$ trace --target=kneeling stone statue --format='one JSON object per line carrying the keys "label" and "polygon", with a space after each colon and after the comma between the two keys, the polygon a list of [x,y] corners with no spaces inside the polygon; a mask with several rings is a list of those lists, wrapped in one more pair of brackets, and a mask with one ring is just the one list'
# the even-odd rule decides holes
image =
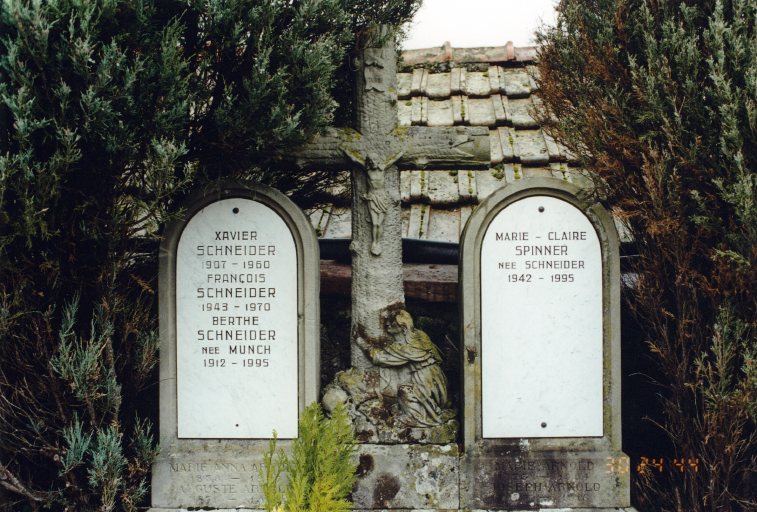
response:
{"label": "kneeling stone statue", "polygon": [[362,427],[364,436],[376,437],[370,433],[373,429],[381,442],[401,442],[410,440],[432,442],[449,442],[454,440],[457,424],[448,400],[447,381],[441,367],[441,353],[426,333],[415,327],[411,316],[405,309],[391,308],[384,313],[386,339],[371,339],[360,333],[354,335],[355,342],[378,368],[394,369],[390,377],[376,378],[377,371],[352,369],[338,374],[335,383],[328,387],[324,396],[324,406],[330,408],[340,401],[349,402],[353,415],[362,416],[355,419],[359,435]]}

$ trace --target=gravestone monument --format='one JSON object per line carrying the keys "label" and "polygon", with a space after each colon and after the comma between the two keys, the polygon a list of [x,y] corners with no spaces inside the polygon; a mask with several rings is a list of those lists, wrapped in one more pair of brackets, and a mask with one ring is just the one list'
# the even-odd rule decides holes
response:
{"label": "gravestone monument", "polygon": [[319,397],[319,251],[314,231],[304,214],[282,193],[257,185],[223,183],[210,185],[187,201],[182,217],[166,228],[160,251],[159,302],[160,328],[160,453],[153,466],[152,512],[192,508],[260,508],[262,501],[258,472],[274,430],[287,448],[287,439],[296,438],[299,411]]}
{"label": "gravestone monument", "polygon": [[621,451],[620,386],[619,242],[611,216],[584,191],[565,181],[547,178],[532,178],[504,187],[485,200],[470,217],[461,241],[460,270],[464,455],[461,464],[461,508],[497,510],[556,510],[607,511],[630,506],[628,457]]}

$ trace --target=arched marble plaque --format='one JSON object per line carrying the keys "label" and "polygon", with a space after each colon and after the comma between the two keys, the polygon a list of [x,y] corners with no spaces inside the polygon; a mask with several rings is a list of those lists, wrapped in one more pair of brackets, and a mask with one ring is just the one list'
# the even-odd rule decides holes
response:
{"label": "arched marble plaque", "polygon": [[481,246],[481,322],[482,436],[486,438],[587,437],[603,435],[603,362],[602,255],[598,237],[589,219],[577,208],[568,202],[554,197],[537,195],[521,199],[505,207],[493,218],[484,235]]}
{"label": "arched marble plaque", "polygon": [[213,202],[197,212],[185,226],[178,244],[176,267],[177,392],[178,438],[269,438],[275,430],[281,438],[296,438],[298,413],[297,255],[294,239],[287,224],[273,209],[252,199],[236,197]]}

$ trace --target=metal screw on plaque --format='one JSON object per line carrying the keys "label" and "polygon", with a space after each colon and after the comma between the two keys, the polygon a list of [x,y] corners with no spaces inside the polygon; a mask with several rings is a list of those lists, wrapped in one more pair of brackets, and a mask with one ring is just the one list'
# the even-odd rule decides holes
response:
{"label": "metal screw on plaque", "polygon": [[541,205],[538,209],[539,212],[541,213],[545,211],[545,208],[542,206]]}
{"label": "metal screw on plaque", "polygon": [[541,425],[542,428],[546,428],[547,427],[547,423],[546,422],[542,422]]}
{"label": "metal screw on plaque", "polygon": [[238,214],[239,212],[239,208],[235,207],[232,211],[234,214]]}

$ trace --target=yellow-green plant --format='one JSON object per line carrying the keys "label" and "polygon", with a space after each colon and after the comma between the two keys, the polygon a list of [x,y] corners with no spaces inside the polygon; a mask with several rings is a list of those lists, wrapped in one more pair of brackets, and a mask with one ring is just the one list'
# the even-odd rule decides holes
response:
{"label": "yellow-green plant", "polygon": [[[283,449],[277,449],[277,439],[275,433],[264,459],[263,467],[260,471],[266,510],[278,512],[340,512],[352,509],[349,497],[355,481],[356,464],[352,457],[355,446],[354,433],[346,411],[340,406],[335,409],[330,418],[325,416],[319,404],[314,402],[303,411],[299,424],[299,437],[292,442],[291,453],[287,454]],[[286,486],[282,489],[282,474],[286,474]]]}

